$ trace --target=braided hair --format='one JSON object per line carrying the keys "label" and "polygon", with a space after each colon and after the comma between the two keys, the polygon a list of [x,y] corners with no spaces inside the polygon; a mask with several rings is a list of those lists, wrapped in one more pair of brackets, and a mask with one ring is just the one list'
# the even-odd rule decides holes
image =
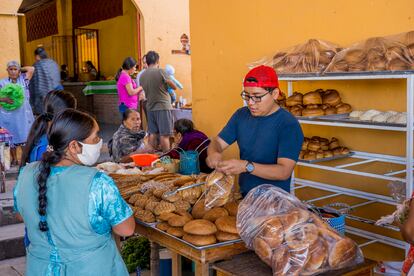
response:
{"label": "braided hair", "polygon": [[54,90],[47,94],[44,100],[44,108],[45,112],[37,117],[31,127],[27,140],[26,145],[23,150],[22,157],[21,166],[23,166],[30,161],[30,154],[35,145],[37,144],[43,135],[47,134],[47,131],[49,123],[53,118],[55,114],[67,108],[76,108],[77,104],[76,98],[74,97],[72,93],[65,91],[58,91]]}
{"label": "braided hair", "polygon": [[42,231],[48,231],[48,225],[46,220],[47,200],[47,180],[51,171],[51,167],[61,161],[64,157],[70,142],[75,141],[82,141],[86,139],[91,135],[95,125],[98,123],[88,114],[72,109],[67,109],[55,116],[49,129],[48,134],[48,139],[49,143],[48,150],[44,153],[40,162],[39,173],[37,177],[38,189],[38,212],[41,217],[39,224],[39,229]]}

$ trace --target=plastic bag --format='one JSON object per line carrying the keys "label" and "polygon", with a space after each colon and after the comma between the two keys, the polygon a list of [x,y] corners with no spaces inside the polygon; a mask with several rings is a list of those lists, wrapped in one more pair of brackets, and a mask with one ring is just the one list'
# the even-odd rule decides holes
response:
{"label": "plastic bag", "polygon": [[291,47],[285,51],[281,51],[275,54],[272,59],[262,60],[255,63],[256,65],[259,63],[268,65],[273,67],[278,74],[301,73],[319,73],[325,70],[333,58],[341,49],[338,45],[325,41],[317,39],[310,39],[304,43]]}
{"label": "plastic bag", "polygon": [[380,226],[386,224],[391,224],[397,221],[402,225],[408,217],[411,201],[411,199],[406,199],[405,183],[399,181],[389,182],[388,186],[390,189],[390,193],[394,200],[400,203],[396,206],[396,210],[391,214],[386,216],[383,216],[374,224]]}
{"label": "plastic bag", "polygon": [[[405,34],[401,34],[385,37],[373,37],[353,45],[343,50],[336,55],[329,66],[326,68],[325,72],[344,72],[348,71],[352,72],[361,71],[382,71],[387,70],[391,71],[408,70],[413,68],[413,55],[407,46],[403,41],[407,43],[414,43],[411,36],[414,38],[414,35],[411,35],[407,39]],[[414,44],[409,44],[413,51],[414,49]]]}
{"label": "plastic bag", "polygon": [[5,110],[10,111],[17,109],[21,107],[24,101],[24,91],[22,86],[17,84],[13,84],[12,83],[5,85],[0,91],[0,98],[8,98],[14,101],[13,102],[12,104],[11,104],[3,102],[0,102],[0,104]]}
{"label": "plastic bag", "polygon": [[272,185],[265,184],[257,187],[250,191],[240,204],[237,216],[237,227],[240,235],[247,247],[254,250],[259,257],[273,269],[273,275],[312,275],[327,271],[351,266],[363,261],[363,256],[361,251],[351,239],[341,236],[320,219],[317,215],[309,211],[306,206],[295,197]]}
{"label": "plastic bag", "polygon": [[205,201],[205,208],[210,209],[214,207],[219,207],[225,205],[229,200],[234,199],[232,197],[234,186],[234,176],[225,175],[219,172],[214,171],[206,177],[206,189],[207,189]]}

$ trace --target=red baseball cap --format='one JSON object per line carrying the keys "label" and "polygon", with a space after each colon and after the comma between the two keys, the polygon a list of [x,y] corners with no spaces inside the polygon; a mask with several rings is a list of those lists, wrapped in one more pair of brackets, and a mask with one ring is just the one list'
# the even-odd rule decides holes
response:
{"label": "red baseball cap", "polygon": [[[260,65],[250,70],[246,75],[243,82],[243,86],[246,87],[252,87],[273,88],[279,88],[278,76],[273,68],[268,66],[262,65]],[[257,82],[253,81],[248,81],[249,78],[253,78],[258,81]]]}

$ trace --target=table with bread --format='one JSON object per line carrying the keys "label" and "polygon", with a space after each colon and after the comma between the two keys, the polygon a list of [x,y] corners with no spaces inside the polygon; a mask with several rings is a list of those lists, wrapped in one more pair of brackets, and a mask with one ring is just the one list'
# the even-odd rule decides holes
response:
{"label": "table with bread", "polygon": [[[215,171],[209,175],[186,176],[172,173],[162,173],[154,175],[126,175],[112,174],[121,194],[133,208],[137,223],[137,232],[181,255],[194,260],[199,264],[198,275],[207,275],[210,263],[237,255],[247,251],[246,247],[253,250],[262,261],[273,269],[273,275],[309,275],[345,267],[358,262],[362,257],[360,250],[351,239],[341,236],[319,217],[310,211],[295,197],[271,185],[262,185],[255,188],[242,200],[234,187],[234,178]],[[170,192],[180,187],[184,187],[204,181],[206,184],[174,193]],[[203,259],[206,254],[209,258]]]}

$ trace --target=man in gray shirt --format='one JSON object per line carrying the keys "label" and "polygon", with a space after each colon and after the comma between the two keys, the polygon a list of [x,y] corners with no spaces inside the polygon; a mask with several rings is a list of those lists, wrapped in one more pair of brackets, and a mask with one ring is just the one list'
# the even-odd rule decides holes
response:
{"label": "man in gray shirt", "polygon": [[170,79],[164,70],[159,68],[159,55],[154,51],[149,51],[145,56],[148,67],[142,74],[139,80],[142,87],[145,92],[147,100],[146,106],[147,110],[147,116],[149,137],[149,141],[154,148],[158,148],[158,135],[161,149],[165,153],[170,149],[170,138],[173,134],[173,120],[171,100],[170,96],[168,92],[168,86],[175,90],[176,86]]}

